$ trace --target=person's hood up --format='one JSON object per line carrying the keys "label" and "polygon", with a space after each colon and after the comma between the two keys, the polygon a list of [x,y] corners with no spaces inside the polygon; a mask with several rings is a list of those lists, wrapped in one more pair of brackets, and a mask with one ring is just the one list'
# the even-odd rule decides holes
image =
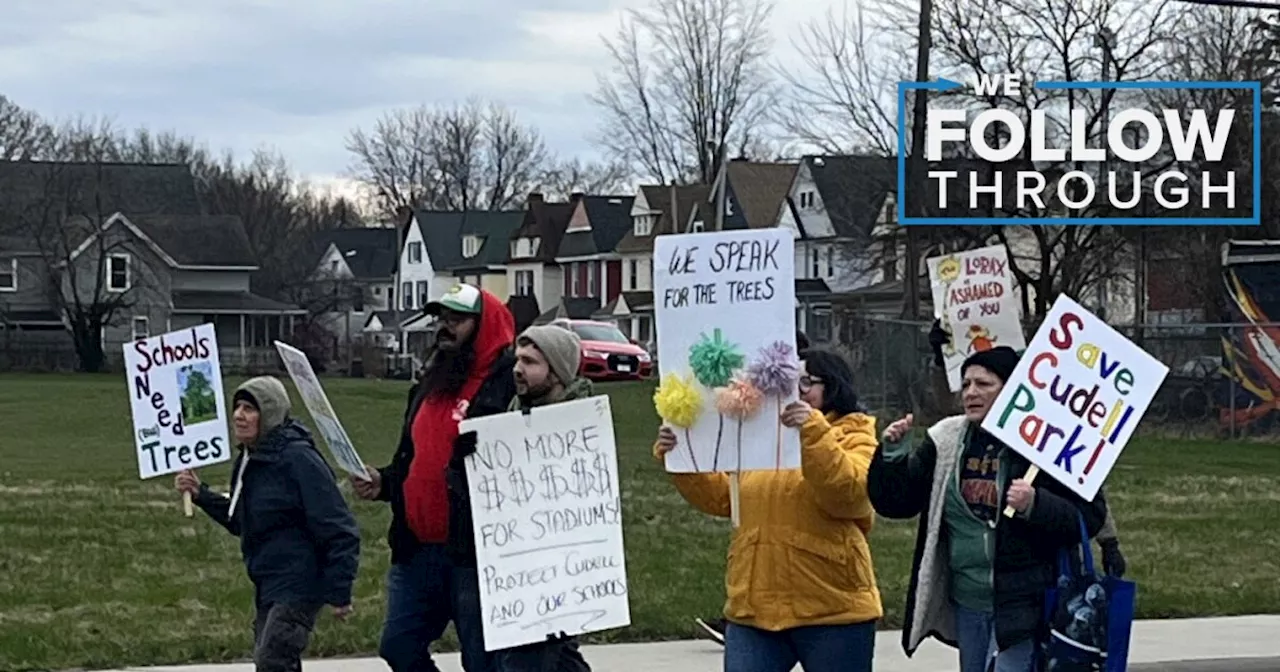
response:
{"label": "person's hood up", "polygon": [[291,413],[291,402],[286,388],[280,380],[272,376],[259,376],[245,381],[235,390],[233,401],[247,395],[250,403],[258,409],[260,416],[259,438],[265,437],[270,431],[283,424]]}
{"label": "person's hood up", "polygon": [[474,366],[476,371],[487,371],[505,349],[511,346],[515,338],[515,329],[514,318],[505,304],[493,294],[486,290],[480,289],[482,306],[478,321],[478,326],[471,345],[475,355]]}

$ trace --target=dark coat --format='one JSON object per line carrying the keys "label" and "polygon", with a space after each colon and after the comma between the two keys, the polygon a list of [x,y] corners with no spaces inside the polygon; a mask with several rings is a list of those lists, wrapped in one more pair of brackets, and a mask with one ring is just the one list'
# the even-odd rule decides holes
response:
{"label": "dark coat", "polygon": [[193,499],[213,520],[241,539],[241,552],[259,604],[286,603],[349,605],[358,565],[360,538],[358,526],[336,483],[336,476],[319,452],[309,431],[291,419],[282,424],[270,430],[252,450],[241,450],[233,465],[232,492],[241,489],[234,511],[229,511],[231,498],[214,492],[204,485]]}

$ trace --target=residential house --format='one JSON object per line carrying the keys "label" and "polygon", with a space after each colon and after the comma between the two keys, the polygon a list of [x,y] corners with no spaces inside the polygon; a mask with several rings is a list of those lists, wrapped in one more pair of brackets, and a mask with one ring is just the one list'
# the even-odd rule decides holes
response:
{"label": "residential house", "polygon": [[512,296],[533,296],[542,312],[558,309],[564,294],[564,271],[556,262],[557,252],[578,202],[582,200],[583,195],[579,193],[572,194],[568,202],[547,202],[541,193],[531,193],[528,197],[523,220],[519,228],[510,235],[506,262],[508,287]]}
{"label": "residential house", "polygon": [[[603,317],[596,314],[617,300],[623,288],[622,262],[616,250],[618,243],[632,227],[631,212],[634,196],[584,196],[576,204],[557,252],[556,261],[563,273],[562,292],[565,302],[567,317]],[[568,301],[576,304],[573,311],[568,310]]]}
{"label": "residential house", "polygon": [[312,276],[316,293],[321,299],[315,303],[322,312],[318,317],[321,324],[334,335],[336,344],[345,347],[359,339],[365,324],[374,312],[391,310],[394,304],[396,275],[398,233],[395,228],[353,227],[316,232],[310,249],[322,250]]}
{"label": "residential house", "polygon": [[638,189],[631,208],[631,227],[614,248],[621,263],[622,292],[608,312],[619,328],[633,340],[643,344],[655,340],[653,320],[654,311],[653,284],[653,242],[657,235],[685,232],[705,227],[705,221],[698,218],[700,204],[706,203],[711,192],[709,185],[660,186],[646,185]]}
{"label": "residential house", "polygon": [[460,230],[460,246],[458,262],[446,268],[458,280],[487,290],[505,302],[511,293],[506,262],[510,252],[510,238],[523,224],[526,216],[523,210],[511,211],[470,211],[463,214]]}
{"label": "residential house", "polygon": [[258,267],[242,222],[235,216],[208,216],[202,209],[190,169],[180,164],[149,165],[116,163],[0,162],[0,233],[0,268],[9,268],[8,277],[0,276],[0,321],[8,335],[40,333],[45,340],[67,342],[75,305],[119,305],[112,318],[99,334],[108,358],[115,359],[123,342],[206,323],[214,324],[224,370],[271,365],[276,361],[272,340],[291,337],[294,318],[304,312],[300,308],[251,293],[250,276]]}

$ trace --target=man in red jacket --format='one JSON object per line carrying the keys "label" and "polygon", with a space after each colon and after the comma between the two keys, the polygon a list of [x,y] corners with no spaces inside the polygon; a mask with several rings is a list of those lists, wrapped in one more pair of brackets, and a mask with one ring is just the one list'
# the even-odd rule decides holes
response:
{"label": "man in red jacket", "polygon": [[428,650],[452,620],[459,637],[464,670],[482,672],[491,666],[484,644],[476,572],[453,561],[468,550],[473,540],[461,538],[450,523],[458,504],[447,488],[446,470],[453,453],[460,420],[506,412],[516,392],[513,374],[514,319],[504,304],[493,294],[462,283],[425,308],[439,320],[435,348],[419,380],[410,391],[398,449],[389,466],[371,470],[372,482],[351,481],[359,497],[390,502],[393,514],[388,539],[393,559],[387,582],[388,604],[379,652],[394,672],[439,672]]}

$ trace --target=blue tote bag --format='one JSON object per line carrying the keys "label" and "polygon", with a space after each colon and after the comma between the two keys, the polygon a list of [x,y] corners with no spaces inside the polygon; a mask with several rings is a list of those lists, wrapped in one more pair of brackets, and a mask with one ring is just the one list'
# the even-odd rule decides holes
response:
{"label": "blue tote bag", "polygon": [[1056,586],[1048,591],[1045,606],[1045,616],[1050,630],[1044,649],[1045,672],[1122,672],[1126,670],[1132,624],[1135,614],[1136,586],[1134,582],[1107,576],[1099,576],[1095,569],[1090,539],[1081,516],[1080,521],[1081,545],[1061,550]]}

